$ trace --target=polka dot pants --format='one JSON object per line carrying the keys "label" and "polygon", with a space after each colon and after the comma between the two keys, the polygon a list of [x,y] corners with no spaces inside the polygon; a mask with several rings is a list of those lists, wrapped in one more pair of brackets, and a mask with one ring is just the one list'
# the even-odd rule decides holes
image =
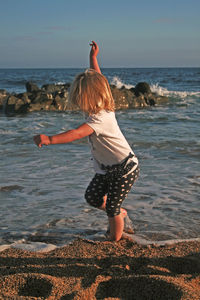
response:
{"label": "polka dot pants", "polygon": [[107,194],[106,211],[108,216],[113,217],[120,214],[120,208],[123,202],[139,174],[139,168],[137,167],[133,172],[129,174],[122,177],[114,177],[106,174],[104,175],[100,174],[96,174],[90,183],[85,193],[85,197],[87,202],[92,206],[98,208],[102,206],[103,202],[103,197]]}

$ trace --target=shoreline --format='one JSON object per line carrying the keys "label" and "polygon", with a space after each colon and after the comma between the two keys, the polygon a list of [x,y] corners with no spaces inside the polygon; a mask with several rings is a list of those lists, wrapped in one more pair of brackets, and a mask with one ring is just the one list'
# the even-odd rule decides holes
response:
{"label": "shoreline", "polygon": [[[65,244],[61,245],[58,245],[50,243],[39,241],[33,242],[35,241],[25,241],[24,239],[14,242],[10,244],[4,244],[0,245],[0,253],[6,250],[11,249],[17,249],[25,251],[33,252],[38,253],[42,252],[43,253],[48,253],[54,250],[69,246],[70,245],[74,243],[74,241],[80,238],[76,237],[72,240],[71,240]],[[179,238],[175,239],[163,240],[148,240],[141,237],[135,234],[134,235],[125,233],[124,239],[125,238],[127,238],[134,243],[135,243],[141,246],[150,246],[161,247],[165,246],[176,245],[180,243],[200,242],[200,237],[194,238],[179,239]],[[92,239],[85,237],[86,238],[83,237],[82,239],[92,243],[99,242],[104,242],[109,241],[104,237]]]}
{"label": "shoreline", "polygon": [[70,244],[45,253],[39,252],[32,252],[14,248],[10,248],[0,252],[0,298],[5,299],[12,299],[21,296],[21,299],[33,299],[33,297],[39,297],[38,299],[106,299],[110,297],[113,299],[146,299],[151,300],[164,299],[176,300],[180,299],[185,300],[198,300],[200,297],[200,241],[180,242],[175,244],[165,245],[140,245],[129,239],[125,238],[118,242],[102,241],[93,241],[82,239],[75,240]]}

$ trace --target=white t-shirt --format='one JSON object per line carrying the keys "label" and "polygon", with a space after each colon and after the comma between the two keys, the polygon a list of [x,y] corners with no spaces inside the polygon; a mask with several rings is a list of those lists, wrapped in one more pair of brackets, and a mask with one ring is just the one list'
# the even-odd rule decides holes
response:
{"label": "white t-shirt", "polygon": [[[89,142],[91,146],[91,150],[94,162],[94,168],[96,173],[104,174],[106,172],[101,169],[101,164],[108,166],[121,163],[130,153],[135,154],[126,140],[119,127],[114,112],[110,111],[101,110],[98,114],[91,115],[87,118],[85,123],[89,125],[95,132],[89,136]],[[133,160],[136,164],[133,168],[132,171],[137,168],[138,160],[135,156],[129,160]]]}

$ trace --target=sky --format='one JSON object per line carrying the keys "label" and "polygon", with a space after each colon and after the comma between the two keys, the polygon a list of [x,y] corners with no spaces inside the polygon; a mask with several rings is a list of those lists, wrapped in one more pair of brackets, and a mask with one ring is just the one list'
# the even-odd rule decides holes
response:
{"label": "sky", "polygon": [[88,67],[89,44],[92,39],[98,43],[100,50],[98,58],[100,67],[200,67],[200,0],[103,0],[99,1],[87,0],[0,0],[0,68],[77,68]]}

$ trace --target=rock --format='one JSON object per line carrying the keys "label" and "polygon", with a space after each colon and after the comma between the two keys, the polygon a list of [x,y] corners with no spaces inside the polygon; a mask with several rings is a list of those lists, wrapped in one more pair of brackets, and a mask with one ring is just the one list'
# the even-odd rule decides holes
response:
{"label": "rock", "polygon": [[44,104],[42,103],[47,102],[51,101],[52,103],[52,98],[51,94],[48,94],[47,92],[40,90],[39,91],[32,93],[31,97],[30,95],[31,101],[31,103],[39,103]]}
{"label": "rock", "polygon": [[131,91],[133,93],[135,93],[135,87],[134,89],[133,87],[128,90]]}
{"label": "rock", "polygon": [[[28,82],[26,84],[27,92],[18,94],[9,94],[5,91],[0,91],[0,107],[5,106],[5,113],[10,114],[24,113],[36,111],[57,111],[78,110],[78,107],[74,108],[70,107],[68,97],[69,99],[69,90],[70,84],[56,85],[52,84],[44,85],[40,90],[34,83]],[[146,82],[141,82],[136,85],[136,88],[126,89],[124,85],[123,87],[119,89],[114,85],[110,85],[114,100],[115,100],[115,106],[116,110],[127,109],[140,108],[152,106],[166,103],[169,99],[166,97],[164,97],[151,93],[150,86]]]}
{"label": "rock", "polygon": [[63,88],[63,85],[46,84],[42,86],[42,90],[46,91],[48,93],[54,93],[60,91],[60,93]]}
{"label": "rock", "polygon": [[6,90],[4,90],[0,89],[0,110],[1,112],[4,108],[4,106],[7,96],[8,98],[8,94]]}
{"label": "rock", "polygon": [[165,104],[169,101],[168,97],[164,96],[156,96],[155,100],[157,104]]}
{"label": "rock", "polygon": [[139,94],[141,95],[135,98],[134,99],[133,106],[131,107],[136,108],[142,108],[148,106],[148,105],[144,96],[145,95]]}
{"label": "rock", "polygon": [[145,82],[139,82],[135,87],[135,91],[134,91],[136,96],[139,96],[141,92],[142,95],[143,94],[147,94],[151,93],[151,90],[149,84]]}
{"label": "rock", "polygon": [[19,114],[24,113],[22,114],[27,113],[29,104],[28,101],[21,99],[20,99],[13,95],[9,95],[6,101],[5,109],[5,113],[8,115]]}
{"label": "rock", "polygon": [[16,113],[15,112],[15,105],[18,99],[19,98],[14,97],[16,96],[11,95],[9,96],[8,97],[6,101],[5,108],[5,113],[9,115],[12,114]]}
{"label": "rock", "polygon": [[111,90],[113,97],[115,101],[115,106],[117,110],[122,109],[127,109],[129,107],[129,103],[127,95],[128,91],[129,90],[123,90],[125,89],[120,90],[115,86],[111,86]]}
{"label": "rock", "polygon": [[26,93],[21,93],[16,95],[16,96],[18,99],[22,99],[23,100],[25,104],[30,104],[31,102],[32,101],[28,98],[32,95],[29,93],[24,92]]}
{"label": "rock", "polygon": [[68,89],[70,86],[70,84],[68,83],[64,84],[46,84],[42,86],[42,90],[44,90],[48,93],[52,93],[61,92],[65,90],[69,90]]}
{"label": "rock", "polygon": [[35,92],[41,90],[39,88],[35,83],[31,82],[27,82],[26,84],[26,88],[27,92],[31,92],[29,93]]}

